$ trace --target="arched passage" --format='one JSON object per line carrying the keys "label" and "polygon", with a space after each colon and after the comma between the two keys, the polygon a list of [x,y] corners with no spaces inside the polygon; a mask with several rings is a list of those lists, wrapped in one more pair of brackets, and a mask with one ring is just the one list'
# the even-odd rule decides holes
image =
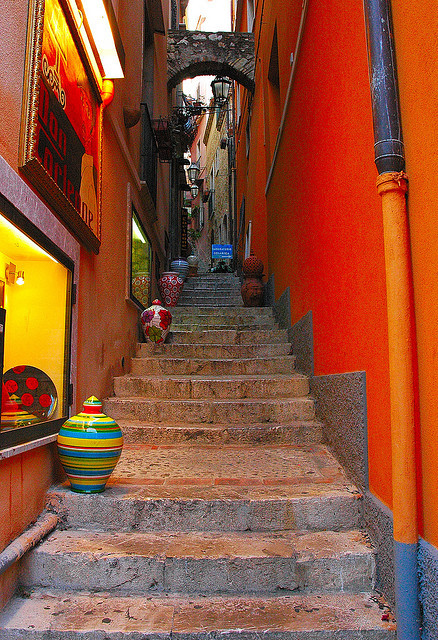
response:
{"label": "arched passage", "polygon": [[168,31],[168,87],[172,88],[187,78],[191,78],[201,75],[214,75],[221,74],[227,76],[241,84],[252,92],[254,88],[254,38],[253,33],[182,31]]}

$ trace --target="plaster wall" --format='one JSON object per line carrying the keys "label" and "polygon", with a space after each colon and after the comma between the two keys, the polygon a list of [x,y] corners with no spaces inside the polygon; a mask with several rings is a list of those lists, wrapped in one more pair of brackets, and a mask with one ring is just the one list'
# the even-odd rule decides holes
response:
{"label": "plaster wall", "polygon": [[18,163],[18,156],[23,84],[24,76],[24,66],[26,47],[26,28],[28,17],[28,0],[16,0],[5,5],[0,13],[0,92],[2,108],[2,116],[0,126],[0,153],[10,165],[16,168]]}
{"label": "plaster wall", "polygon": [[[35,520],[44,507],[46,491],[59,473],[57,455],[52,445],[44,445],[20,454],[5,458],[0,454],[0,519],[0,550],[5,547],[31,523]],[[0,191],[8,201],[24,214],[32,222],[45,231],[46,235],[66,253],[75,265],[75,283],[78,278],[80,251],[78,243],[25,183],[0,155]],[[12,594],[15,588],[17,567],[13,566],[0,578],[0,607],[4,605]],[[72,355],[71,380],[75,383],[77,367],[76,351],[77,329],[77,308],[74,306],[72,316]]]}
{"label": "plaster wall", "polygon": [[434,0],[424,0],[420,3],[412,3],[402,0],[393,4],[394,32],[399,80],[402,123],[406,154],[406,169],[409,179],[408,211],[411,240],[418,353],[419,399],[421,430],[421,448],[424,536],[426,541],[438,548],[438,510],[437,506],[438,478],[436,471],[438,462],[438,408],[436,400],[436,391],[438,383],[438,311],[436,302],[438,297],[438,228],[437,221],[438,199],[438,184],[436,178],[438,167],[438,104],[436,97],[438,90],[438,72],[435,62],[438,55],[438,16]]}
{"label": "plaster wall", "polygon": [[[360,4],[332,0],[328,4],[320,1],[310,3],[284,128],[267,193],[269,273],[274,273],[277,294],[290,287],[292,326],[311,310],[314,330],[314,375],[323,376],[366,370],[370,489],[384,503],[390,506],[392,498],[390,448],[389,384],[385,278],[380,200],[375,187],[376,172],[373,160],[373,135],[363,10]],[[270,53],[272,28],[276,19],[280,59],[290,60],[287,50],[289,32],[297,29],[298,14],[291,15],[292,25],[283,20],[282,12],[276,3],[268,3],[270,10],[266,15],[266,41],[263,59]],[[287,66],[280,66],[280,94],[284,95],[284,85],[289,82]]]}
{"label": "plaster wall", "polygon": [[[143,4],[141,0],[119,0],[118,12],[127,58],[126,79],[115,82],[115,101],[104,115],[103,145],[102,222],[102,243],[99,255],[89,254],[67,230],[54,214],[20,176],[18,170],[18,157],[26,42],[28,0],[14,0],[5,4],[0,15],[0,92],[2,103],[2,118],[0,122],[0,193],[37,226],[71,258],[75,267],[75,282],[78,286],[78,300],[73,309],[72,328],[72,356],[71,379],[74,385],[75,397],[72,412],[77,412],[86,396],[93,394],[103,397],[112,394],[112,376],[122,373],[127,368],[137,340],[138,309],[125,299],[129,274],[128,222],[129,206],[134,202],[153,244],[154,252],[164,265],[163,252],[167,189],[163,187],[159,195],[160,218],[157,233],[143,206],[142,188],[138,174],[140,125],[125,131],[123,121],[123,106],[139,105],[141,98],[143,33],[142,28]],[[0,455],[0,550],[4,547],[35,519],[43,509],[46,491],[59,472],[54,445],[45,445],[4,459]],[[0,606],[5,603],[15,587],[16,568],[12,567],[0,580]],[[155,103],[162,114],[167,112],[167,92],[165,82],[161,82]],[[157,75],[164,59],[156,58]]]}

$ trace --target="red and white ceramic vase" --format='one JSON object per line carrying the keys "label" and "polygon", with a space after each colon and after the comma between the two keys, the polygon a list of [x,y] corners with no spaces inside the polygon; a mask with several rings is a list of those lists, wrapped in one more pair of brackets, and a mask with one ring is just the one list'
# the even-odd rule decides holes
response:
{"label": "red and white ceramic vase", "polygon": [[176,306],[183,287],[183,280],[177,272],[171,272],[164,272],[159,280],[158,284],[161,296],[161,299],[166,306]]}
{"label": "red and white ceramic vase", "polygon": [[150,307],[144,310],[141,315],[141,321],[146,340],[158,344],[163,344],[170,330],[170,326],[172,321],[172,314],[166,309],[162,305],[160,300],[155,299]]}

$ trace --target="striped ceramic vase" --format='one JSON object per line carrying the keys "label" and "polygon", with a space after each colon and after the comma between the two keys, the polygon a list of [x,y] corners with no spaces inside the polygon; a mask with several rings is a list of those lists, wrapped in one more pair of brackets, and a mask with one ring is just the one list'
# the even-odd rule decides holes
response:
{"label": "striped ceramic vase", "polygon": [[123,436],[120,428],[114,420],[102,413],[102,404],[96,397],[92,396],[83,403],[83,411],[77,415],[68,419],[62,426],[58,435],[58,449],[60,460],[70,482],[72,490],[79,493],[98,493],[104,491],[106,483],[115,467],[121,454],[123,443]]}

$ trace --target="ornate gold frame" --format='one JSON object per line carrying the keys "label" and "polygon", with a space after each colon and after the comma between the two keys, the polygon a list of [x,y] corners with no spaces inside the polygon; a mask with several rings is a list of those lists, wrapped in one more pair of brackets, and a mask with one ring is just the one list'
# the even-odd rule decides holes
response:
{"label": "ornate gold frame", "polygon": [[42,55],[44,28],[45,0],[30,0],[23,98],[20,138],[19,161],[19,169],[60,219],[87,249],[97,254],[100,248],[101,228],[102,174],[102,112],[101,99],[95,78],[91,77],[89,63],[84,57],[83,49],[78,44],[78,35],[74,33],[72,27],[73,21],[66,11],[67,5],[61,0],[56,0],[62,8],[80,59],[93,92],[96,114],[95,124],[98,138],[96,194],[97,209],[96,213],[97,219],[94,223],[95,229],[91,228],[41,162],[37,154],[39,91],[42,73]]}

